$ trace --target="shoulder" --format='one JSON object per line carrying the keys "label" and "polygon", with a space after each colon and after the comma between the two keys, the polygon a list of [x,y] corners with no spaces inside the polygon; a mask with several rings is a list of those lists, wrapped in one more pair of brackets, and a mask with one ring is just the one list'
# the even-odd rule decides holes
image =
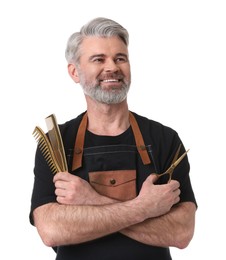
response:
{"label": "shoulder", "polygon": [[84,112],[77,116],[77,117],[65,122],[66,123],[60,124],[59,123],[59,127],[63,141],[65,146],[70,146],[75,143],[74,142],[78,129],[79,126],[83,116],[85,112]]}
{"label": "shoulder", "polygon": [[[139,115],[133,113],[136,118],[144,139],[146,145],[150,145],[152,153],[153,159],[157,168],[159,172],[165,171],[169,166],[173,160],[173,156],[181,143],[182,147],[181,153],[185,152],[185,149],[181,139],[176,131],[170,127],[158,122]],[[189,167],[187,163],[187,160],[183,160],[185,170],[189,171]]]}
{"label": "shoulder", "polygon": [[65,122],[66,123],[60,124],[59,123],[59,127],[62,132],[66,131],[73,127],[77,126],[78,127],[81,121],[83,116],[86,113],[84,112],[79,115],[77,117]]}
{"label": "shoulder", "polygon": [[153,135],[157,138],[158,136],[162,138],[163,136],[170,137],[170,136],[172,137],[178,134],[177,133],[174,129],[161,123],[157,121],[152,120],[148,118],[137,114],[133,112],[132,112],[136,119],[138,124],[141,129],[141,131],[145,131],[145,133],[149,133],[149,135]]}
{"label": "shoulder", "polygon": [[179,145],[182,142],[177,132],[173,129],[172,128],[161,123],[147,118],[139,115],[135,113],[133,113],[136,119],[143,137],[144,141],[146,145],[150,145],[156,156],[156,159],[161,154],[162,157],[165,161],[169,155],[175,153],[175,152]]}

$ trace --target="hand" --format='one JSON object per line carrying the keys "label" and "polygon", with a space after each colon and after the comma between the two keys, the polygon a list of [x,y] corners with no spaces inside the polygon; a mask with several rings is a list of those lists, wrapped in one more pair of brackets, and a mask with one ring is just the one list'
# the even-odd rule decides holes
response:
{"label": "hand", "polygon": [[155,174],[151,174],[145,181],[142,186],[140,193],[139,193],[138,197],[141,201],[143,208],[144,211],[145,209],[145,214],[147,214],[147,218],[150,217],[156,217],[162,215],[166,213],[170,210],[172,206],[180,201],[180,188],[179,190],[180,185],[178,181],[172,180],[168,184],[156,185],[155,182],[156,182],[158,178]]}
{"label": "hand", "polygon": [[71,205],[96,205],[100,203],[101,195],[100,195],[92,188],[88,182],[77,176],[71,174],[67,172],[58,172],[54,177],[53,181],[55,185],[55,193],[57,197],[57,201],[62,204]]}

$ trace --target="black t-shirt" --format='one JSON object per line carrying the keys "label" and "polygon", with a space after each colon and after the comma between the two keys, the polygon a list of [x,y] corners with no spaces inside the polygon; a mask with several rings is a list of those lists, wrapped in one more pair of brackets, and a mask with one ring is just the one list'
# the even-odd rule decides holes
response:
{"label": "black t-shirt", "polygon": [[[82,118],[83,114],[72,120],[60,126],[61,133],[63,141],[68,164],[69,172],[89,181],[88,172],[100,170],[112,170],[136,168],[137,174],[137,194],[141,188],[142,184],[150,173],[163,173],[170,165],[174,155],[181,141],[178,135],[174,130],[159,123],[140,116],[134,113],[142,134],[151,161],[151,165],[143,165],[136,147],[133,133],[130,126],[123,134],[116,136],[98,136],[86,130],[82,167],[74,171],[71,170],[75,137]],[[102,260],[121,259],[139,260],[146,259],[156,259],[167,260],[171,259],[170,253],[168,248],[156,247],[143,244],[129,238],[120,233],[116,233],[105,237],[77,245],[66,246],[62,246],[55,248],[57,255],[56,260],[67,259],[76,259],[86,260],[95,259]],[[53,182],[53,175],[42,154],[38,148],[35,159],[35,166],[34,171],[35,177],[32,197],[30,219],[33,225],[32,211],[37,207],[50,202],[56,202],[55,189]],[[180,202],[190,201],[196,203],[189,176],[189,164],[186,156],[173,172],[173,179],[177,179],[180,183],[181,192],[180,197]],[[181,154],[185,151],[182,144]],[[161,182],[165,182],[164,178],[161,178]]]}

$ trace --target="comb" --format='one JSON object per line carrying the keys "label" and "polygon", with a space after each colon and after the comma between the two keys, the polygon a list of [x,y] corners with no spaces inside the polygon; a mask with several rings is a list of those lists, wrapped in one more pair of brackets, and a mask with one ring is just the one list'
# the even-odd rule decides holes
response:
{"label": "comb", "polygon": [[65,153],[60,131],[57,122],[56,118],[54,114],[51,114],[51,115],[45,118],[46,123],[48,130],[48,135],[51,146],[56,159],[59,166],[62,172],[68,171],[67,163]]}
{"label": "comb", "polygon": [[50,143],[46,135],[40,127],[36,126],[33,132],[33,135],[36,140],[41,151],[48,164],[50,168],[53,173],[54,174],[61,171]]}

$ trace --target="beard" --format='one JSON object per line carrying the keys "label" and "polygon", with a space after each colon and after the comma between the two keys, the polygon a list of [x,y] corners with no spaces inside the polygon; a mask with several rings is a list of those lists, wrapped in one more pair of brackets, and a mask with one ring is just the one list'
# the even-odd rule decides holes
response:
{"label": "beard", "polygon": [[[107,88],[102,88],[100,85],[100,80],[97,79],[95,82],[89,82],[89,81],[85,79],[84,75],[81,73],[79,74],[80,80],[80,84],[82,87],[84,94],[87,95],[96,101],[105,104],[116,104],[120,103],[126,99],[127,97],[128,92],[130,88],[130,81],[126,80],[125,81],[121,75],[120,77],[120,81],[121,79],[122,85],[119,87],[110,86]],[[108,73],[108,78],[115,78],[119,79],[119,76],[113,75],[110,76]]]}

